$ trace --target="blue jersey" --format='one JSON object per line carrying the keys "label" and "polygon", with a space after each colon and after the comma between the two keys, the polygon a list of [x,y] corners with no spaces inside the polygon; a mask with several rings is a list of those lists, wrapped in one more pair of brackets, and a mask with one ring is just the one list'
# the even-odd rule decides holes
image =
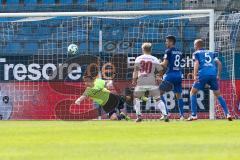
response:
{"label": "blue jersey", "polygon": [[170,82],[174,87],[173,91],[176,93],[181,93],[182,91],[182,70],[181,66],[182,56],[182,52],[181,52],[177,49],[173,47],[168,49],[165,52],[164,59],[168,60],[168,64],[166,74],[164,76],[164,81]]}
{"label": "blue jersey", "polygon": [[218,60],[216,53],[214,52],[209,51],[209,50],[202,49],[197,51],[193,53],[193,59],[198,61],[199,63],[198,75],[200,78],[206,76],[216,76],[217,74],[217,70],[215,61]]}
{"label": "blue jersey", "polygon": [[164,59],[168,60],[168,64],[166,74],[174,72],[176,75],[176,72],[180,74],[182,74],[181,67],[182,56],[182,52],[181,52],[177,49],[173,47],[168,49],[165,52]]}

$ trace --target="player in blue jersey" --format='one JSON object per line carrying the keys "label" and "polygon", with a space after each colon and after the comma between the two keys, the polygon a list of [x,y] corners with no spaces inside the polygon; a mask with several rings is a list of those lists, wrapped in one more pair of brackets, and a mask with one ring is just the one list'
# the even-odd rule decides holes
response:
{"label": "player in blue jersey", "polygon": [[203,40],[201,39],[195,39],[194,44],[195,52],[193,53],[194,65],[194,82],[190,93],[191,107],[192,115],[187,119],[190,121],[197,120],[197,97],[196,95],[199,90],[203,90],[207,84],[212,91],[213,89],[213,92],[224,111],[225,115],[229,121],[232,121],[232,117],[229,113],[226,103],[224,99],[221,95],[219,88],[218,81],[220,79],[221,73],[222,65],[215,52],[212,52],[208,50],[203,49]]}
{"label": "player in blue jersey", "polygon": [[[182,56],[182,52],[175,48],[176,39],[175,36],[170,35],[166,37],[166,45],[167,49],[165,52],[164,59],[162,63],[160,64],[163,66],[167,69],[165,74],[163,77],[163,81],[160,86],[161,95],[162,95],[167,91],[173,90],[175,94],[175,96],[178,102],[179,111],[180,115],[180,120],[184,120],[184,115],[183,104],[184,106],[183,100],[181,95],[182,91],[182,73],[181,64]],[[162,97],[163,101],[164,101],[163,95]]]}

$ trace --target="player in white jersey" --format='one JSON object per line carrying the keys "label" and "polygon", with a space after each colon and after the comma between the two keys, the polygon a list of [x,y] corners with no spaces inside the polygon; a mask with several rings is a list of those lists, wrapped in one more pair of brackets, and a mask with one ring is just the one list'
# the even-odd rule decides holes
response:
{"label": "player in white jersey", "polygon": [[146,91],[150,92],[149,93],[149,96],[152,96],[156,101],[156,108],[160,109],[162,113],[165,117],[165,121],[168,122],[169,120],[167,116],[166,106],[165,105],[162,101],[160,97],[160,93],[159,88],[157,82],[156,75],[159,71],[163,70],[163,68],[160,64],[158,59],[155,57],[151,55],[152,50],[152,46],[151,43],[143,43],[142,48],[142,55],[136,58],[134,66],[133,77],[132,84],[136,86],[134,92],[134,106],[136,111],[137,117],[136,122],[138,122],[142,121],[141,115],[140,102],[140,98],[144,96]]}

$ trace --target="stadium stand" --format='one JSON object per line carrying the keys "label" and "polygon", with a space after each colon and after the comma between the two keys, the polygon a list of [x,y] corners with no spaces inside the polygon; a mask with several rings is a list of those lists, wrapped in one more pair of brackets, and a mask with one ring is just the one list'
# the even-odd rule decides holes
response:
{"label": "stadium stand", "polygon": [[[239,0],[167,0],[2,0],[1,3],[0,8],[2,12],[12,12],[17,10],[17,12],[30,11],[95,11],[118,10],[142,10],[185,9],[214,8],[217,11],[219,15],[224,12],[233,12],[237,10],[239,6]],[[54,20],[47,24],[41,23],[41,27],[37,22],[32,22],[30,26],[23,26],[15,28],[11,28],[7,31],[0,31],[1,32],[8,32],[11,30],[15,32],[15,42],[12,37],[1,37],[1,36],[7,34],[1,34],[0,33],[0,38],[4,38],[5,42],[1,42],[1,49],[7,50],[7,53],[12,54],[24,54],[22,51],[26,49],[28,51],[26,54],[33,54],[42,46],[46,43],[46,40],[52,38],[57,35],[51,35],[50,30],[60,30],[64,28],[58,22]],[[184,35],[184,42],[179,42],[178,46],[182,49],[189,48],[185,46],[189,44],[197,34],[204,34],[204,28],[200,28],[203,26],[196,27],[192,27],[190,23],[196,23],[193,21],[191,22],[187,22],[189,27],[184,27],[184,29],[180,30],[177,28],[172,28],[171,33],[177,36],[180,34]],[[124,34],[124,28],[128,28],[126,24],[125,24],[116,28],[109,28],[109,26],[105,26],[102,30],[107,30],[108,34],[112,34],[112,41],[118,41]],[[81,48],[85,49],[90,43],[94,51],[98,47],[93,45],[99,45],[94,41],[98,38],[96,35],[96,28],[92,28],[90,32],[89,43],[87,45],[86,42],[78,42]],[[151,32],[158,32],[158,28],[154,27],[144,33]],[[159,52],[163,52],[162,47],[159,46],[154,49]],[[33,40],[33,36],[36,41],[32,42],[27,41],[30,39]],[[158,34],[152,34],[153,38]],[[134,37],[134,35],[129,35],[130,37]],[[86,36],[83,32],[82,36]],[[73,41],[77,41],[77,39],[73,39]],[[112,33],[117,33],[116,36]],[[63,34],[63,39],[66,38]],[[61,43],[60,41],[55,43]],[[110,21],[107,23],[111,23]]]}

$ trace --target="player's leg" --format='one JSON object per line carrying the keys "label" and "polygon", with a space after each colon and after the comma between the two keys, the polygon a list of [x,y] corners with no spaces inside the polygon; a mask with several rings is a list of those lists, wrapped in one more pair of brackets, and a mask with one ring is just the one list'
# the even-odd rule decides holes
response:
{"label": "player's leg", "polygon": [[232,118],[230,114],[229,115],[229,111],[225,100],[221,95],[216,77],[215,77],[211,78],[211,79],[208,84],[210,85],[210,89],[214,91],[213,92],[219,103],[223,110],[225,115],[229,121],[232,121]]}
{"label": "player's leg", "polygon": [[224,112],[224,113],[228,120],[232,121],[232,118],[230,114],[225,100],[221,95],[220,91],[218,90],[214,90],[216,91],[213,91],[215,96],[217,99]]}
{"label": "player's leg", "polygon": [[140,98],[145,95],[145,91],[139,86],[136,86],[135,90],[134,91],[134,108],[136,112],[136,116],[137,116],[136,122],[141,122],[142,120],[141,106],[140,102],[141,102]]}
{"label": "player's leg", "polygon": [[188,119],[188,121],[197,120],[197,95],[198,89],[193,86],[191,89],[190,94],[190,103],[191,111],[191,115]]}
{"label": "player's leg", "polygon": [[182,81],[181,74],[178,78],[177,76],[175,80],[173,83],[174,84],[174,88],[173,90],[175,94],[175,96],[178,102],[178,106],[180,118],[180,120],[184,120],[184,111],[183,107],[184,105],[182,97]]}
{"label": "player's leg", "polygon": [[[163,95],[165,94],[161,94],[161,99],[165,105],[166,107],[166,101]],[[168,108],[167,111],[168,113]]]}
{"label": "player's leg", "polygon": [[[166,107],[167,114],[168,116],[169,112],[167,106],[166,101],[163,95],[164,95],[165,92],[161,90],[160,91],[160,97],[162,101]],[[164,120],[165,118],[163,114],[160,119],[160,120]]]}
{"label": "player's leg", "polygon": [[[165,77],[164,82],[163,80],[159,87],[161,99],[165,105],[166,107],[166,101],[165,100],[164,95],[163,97],[164,93],[171,91],[173,88],[173,84],[168,81],[168,77]],[[169,112],[167,108],[167,106],[166,108],[167,112],[168,115]],[[161,118],[163,121],[164,117],[164,116],[162,116]]]}
{"label": "player's leg", "polygon": [[191,110],[192,114],[191,115],[188,119],[188,121],[197,120],[197,92],[200,90],[204,89],[205,83],[206,85],[206,80],[204,79],[202,79],[194,82],[190,92],[190,100]]}
{"label": "player's leg", "polygon": [[183,100],[181,94],[182,93],[175,93],[176,98],[178,102],[178,106],[180,118],[180,120],[184,120],[184,111],[183,107],[184,105]]}
{"label": "player's leg", "polygon": [[120,110],[124,108],[124,101],[120,96],[110,93],[109,98],[105,105],[103,106],[102,107],[105,112],[108,113],[109,118],[112,120],[119,120],[124,119],[128,120],[128,117]]}
{"label": "player's leg", "polygon": [[[169,111],[167,107],[166,101],[163,95],[165,94],[162,92],[160,93],[161,97],[160,97],[162,101],[166,107],[167,115],[169,115]],[[164,120],[165,118],[163,114],[160,119],[160,120]]]}
{"label": "player's leg", "polygon": [[118,115],[118,119],[120,120],[124,119],[125,120],[130,120],[130,117],[129,117],[122,111],[125,107],[126,97],[124,96],[118,96],[119,102],[116,108]]}
{"label": "player's leg", "polygon": [[140,99],[138,98],[134,98],[134,108],[136,112],[136,116],[137,116],[136,122],[141,122],[142,120],[141,105],[140,107],[141,103],[140,105]]}
{"label": "player's leg", "polygon": [[167,107],[166,106],[162,100],[160,95],[160,91],[157,86],[155,87],[154,87],[150,90],[149,95],[150,93],[150,96],[154,97],[154,98],[156,101],[156,108],[157,108],[162,112],[164,119],[165,122],[169,122]]}

